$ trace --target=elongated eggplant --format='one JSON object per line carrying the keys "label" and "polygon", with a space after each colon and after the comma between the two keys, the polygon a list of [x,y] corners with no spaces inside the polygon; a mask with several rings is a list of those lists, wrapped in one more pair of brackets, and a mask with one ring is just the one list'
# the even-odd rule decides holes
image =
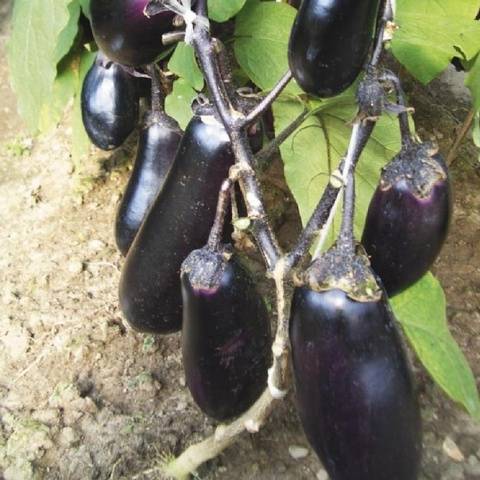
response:
{"label": "elongated eggplant", "polygon": [[362,243],[370,257],[373,270],[377,273],[390,296],[396,294],[419,280],[429,269],[439,254],[447,236],[451,213],[451,188],[444,160],[435,151],[430,144],[410,144],[400,152],[384,170],[379,184],[370,203],[362,239]]}
{"label": "elongated eggplant", "polygon": [[92,28],[95,40],[101,50],[111,59],[118,63],[130,66],[139,66],[149,64],[155,61],[164,48],[161,40],[163,34],[171,30],[174,13],[166,8],[161,12],[149,18],[144,15],[144,9],[150,0],[91,0],[91,12]]}
{"label": "elongated eggplant", "polygon": [[361,71],[372,43],[378,13],[381,0],[303,0],[297,15],[291,34],[288,53],[290,68],[300,87],[307,93],[321,97],[329,97],[339,94],[352,84]]}
{"label": "elongated eggplant", "polygon": [[228,175],[228,171],[234,160],[228,136],[222,125],[211,116],[195,116],[190,122],[180,143],[174,163],[162,190],[153,204],[128,253],[121,276],[119,293],[121,307],[128,322],[137,330],[155,333],[168,333],[180,330],[182,318],[180,275],[181,264],[190,252],[201,247],[206,243],[215,215],[218,193],[222,182]]}
{"label": "elongated eggplant", "polygon": [[117,245],[122,254],[126,255],[148,211],[164,184],[173,162],[181,137],[181,130],[176,121],[164,113],[156,112],[147,112],[140,135],[136,159],[133,170],[118,210],[115,225],[115,236]]}
{"label": "elongated eggplant", "polygon": [[307,438],[324,465],[332,480],[415,480],[418,474],[421,452],[421,423],[419,409],[408,361],[400,337],[383,291],[379,290],[365,257],[356,257],[350,270],[345,269],[345,264],[334,250],[312,264],[305,276],[305,284],[295,290],[292,308],[290,334],[298,411]]}
{"label": "elongated eggplant", "polygon": [[111,150],[120,146],[132,132],[137,124],[139,112],[139,100],[134,80],[121,66],[114,63],[100,53],[85,78],[81,94],[81,105],[83,124],[90,139],[96,146],[104,150]]}
{"label": "elongated eggplant", "polygon": [[187,385],[195,401],[204,413],[218,420],[223,420],[240,415],[250,407],[260,395],[267,383],[267,371],[271,360],[270,337],[270,327],[267,310],[250,274],[230,251],[224,247],[219,252],[206,247],[189,254],[182,267],[183,324],[182,329],[182,353]]}

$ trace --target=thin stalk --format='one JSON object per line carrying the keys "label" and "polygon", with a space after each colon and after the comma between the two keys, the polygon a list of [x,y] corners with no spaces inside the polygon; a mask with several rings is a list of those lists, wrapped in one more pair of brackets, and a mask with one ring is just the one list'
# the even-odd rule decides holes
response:
{"label": "thin stalk", "polygon": [[160,78],[159,73],[155,64],[151,64],[146,67],[151,80],[151,106],[153,114],[158,114],[164,111],[164,97]]}
{"label": "thin stalk", "polygon": [[337,243],[338,247],[345,253],[348,258],[353,258],[355,253],[354,226],[355,198],[355,165],[352,161],[348,168],[346,178],[346,185],[344,191],[344,201],[342,221],[340,232]]}
{"label": "thin stalk", "polygon": [[456,154],[460,145],[470,129],[474,119],[476,112],[475,107],[469,111],[469,112],[449,152],[447,157],[446,162],[448,166],[452,165],[456,158]]}
{"label": "thin stalk", "polygon": [[227,210],[229,206],[232,191],[234,183],[231,179],[226,179],[222,184],[219,193],[216,214],[213,226],[210,232],[207,245],[212,250],[218,250],[222,238]]}

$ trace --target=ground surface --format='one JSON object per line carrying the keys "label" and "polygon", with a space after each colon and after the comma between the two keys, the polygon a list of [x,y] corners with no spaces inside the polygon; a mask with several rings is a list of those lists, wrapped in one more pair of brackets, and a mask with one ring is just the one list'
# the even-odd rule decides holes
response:
{"label": "ground surface", "polygon": [[[186,446],[213,432],[213,423],[203,417],[191,400],[183,380],[178,335],[155,339],[125,330],[117,304],[117,288],[122,261],[113,244],[112,229],[115,209],[129,172],[115,162],[91,159],[89,189],[79,194],[78,174],[73,171],[69,154],[69,131],[61,127],[46,138],[30,141],[15,113],[15,100],[9,88],[5,61],[0,64],[0,369],[0,476],[8,480],[39,479],[159,479],[155,468],[164,452],[178,453]],[[468,358],[478,381],[480,372],[480,179],[473,145],[465,143],[452,171],[456,191],[455,216],[450,238],[435,269],[447,292],[451,329]],[[305,458],[295,459],[289,453],[289,446],[308,447],[299,424],[290,395],[259,434],[243,436],[237,444],[198,472],[201,479],[326,479],[320,464],[311,450]],[[480,479],[480,425],[475,424],[436,389],[425,374],[417,372],[423,405],[425,454],[422,478],[434,480]],[[466,114],[466,105],[454,97],[448,87],[438,82],[426,90],[407,84],[417,109],[417,121],[426,137],[434,134],[445,149],[450,145],[454,130]],[[442,447],[447,435],[457,444],[465,459],[456,462],[447,456]],[[0,5],[0,59],[5,57],[7,4]]]}

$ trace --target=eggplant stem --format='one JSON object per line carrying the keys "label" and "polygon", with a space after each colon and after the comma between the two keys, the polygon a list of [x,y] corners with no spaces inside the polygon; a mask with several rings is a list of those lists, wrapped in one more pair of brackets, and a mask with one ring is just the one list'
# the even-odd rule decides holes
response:
{"label": "eggplant stem", "polygon": [[157,114],[164,112],[164,101],[165,99],[158,70],[156,64],[151,64],[147,66],[147,70],[151,79],[151,97],[152,95],[151,104],[152,113]]}
{"label": "eggplant stem", "polygon": [[219,193],[216,214],[213,226],[210,232],[207,246],[214,251],[218,251],[222,238],[223,228],[224,230],[225,219],[229,204],[231,200],[231,193],[233,189],[234,182],[228,178],[222,184]]}

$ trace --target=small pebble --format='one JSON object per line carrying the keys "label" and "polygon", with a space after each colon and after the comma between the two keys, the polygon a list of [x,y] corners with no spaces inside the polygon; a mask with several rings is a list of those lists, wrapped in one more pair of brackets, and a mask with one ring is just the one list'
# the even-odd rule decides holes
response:
{"label": "small pebble", "polygon": [[68,263],[68,271],[73,274],[78,274],[82,272],[84,267],[82,262],[77,260],[73,260]]}
{"label": "small pebble", "polygon": [[460,450],[456,443],[448,436],[447,436],[444,441],[442,447],[444,452],[448,457],[457,462],[462,462],[466,459],[465,458],[463,454]]}
{"label": "small pebble", "polygon": [[309,450],[306,448],[301,446],[295,445],[291,445],[288,449],[290,455],[293,459],[298,460],[304,458],[309,455]]}
{"label": "small pebble", "polygon": [[88,249],[92,251],[93,252],[99,252],[104,249],[106,245],[105,244],[103,241],[99,240],[92,240],[88,242]]}

